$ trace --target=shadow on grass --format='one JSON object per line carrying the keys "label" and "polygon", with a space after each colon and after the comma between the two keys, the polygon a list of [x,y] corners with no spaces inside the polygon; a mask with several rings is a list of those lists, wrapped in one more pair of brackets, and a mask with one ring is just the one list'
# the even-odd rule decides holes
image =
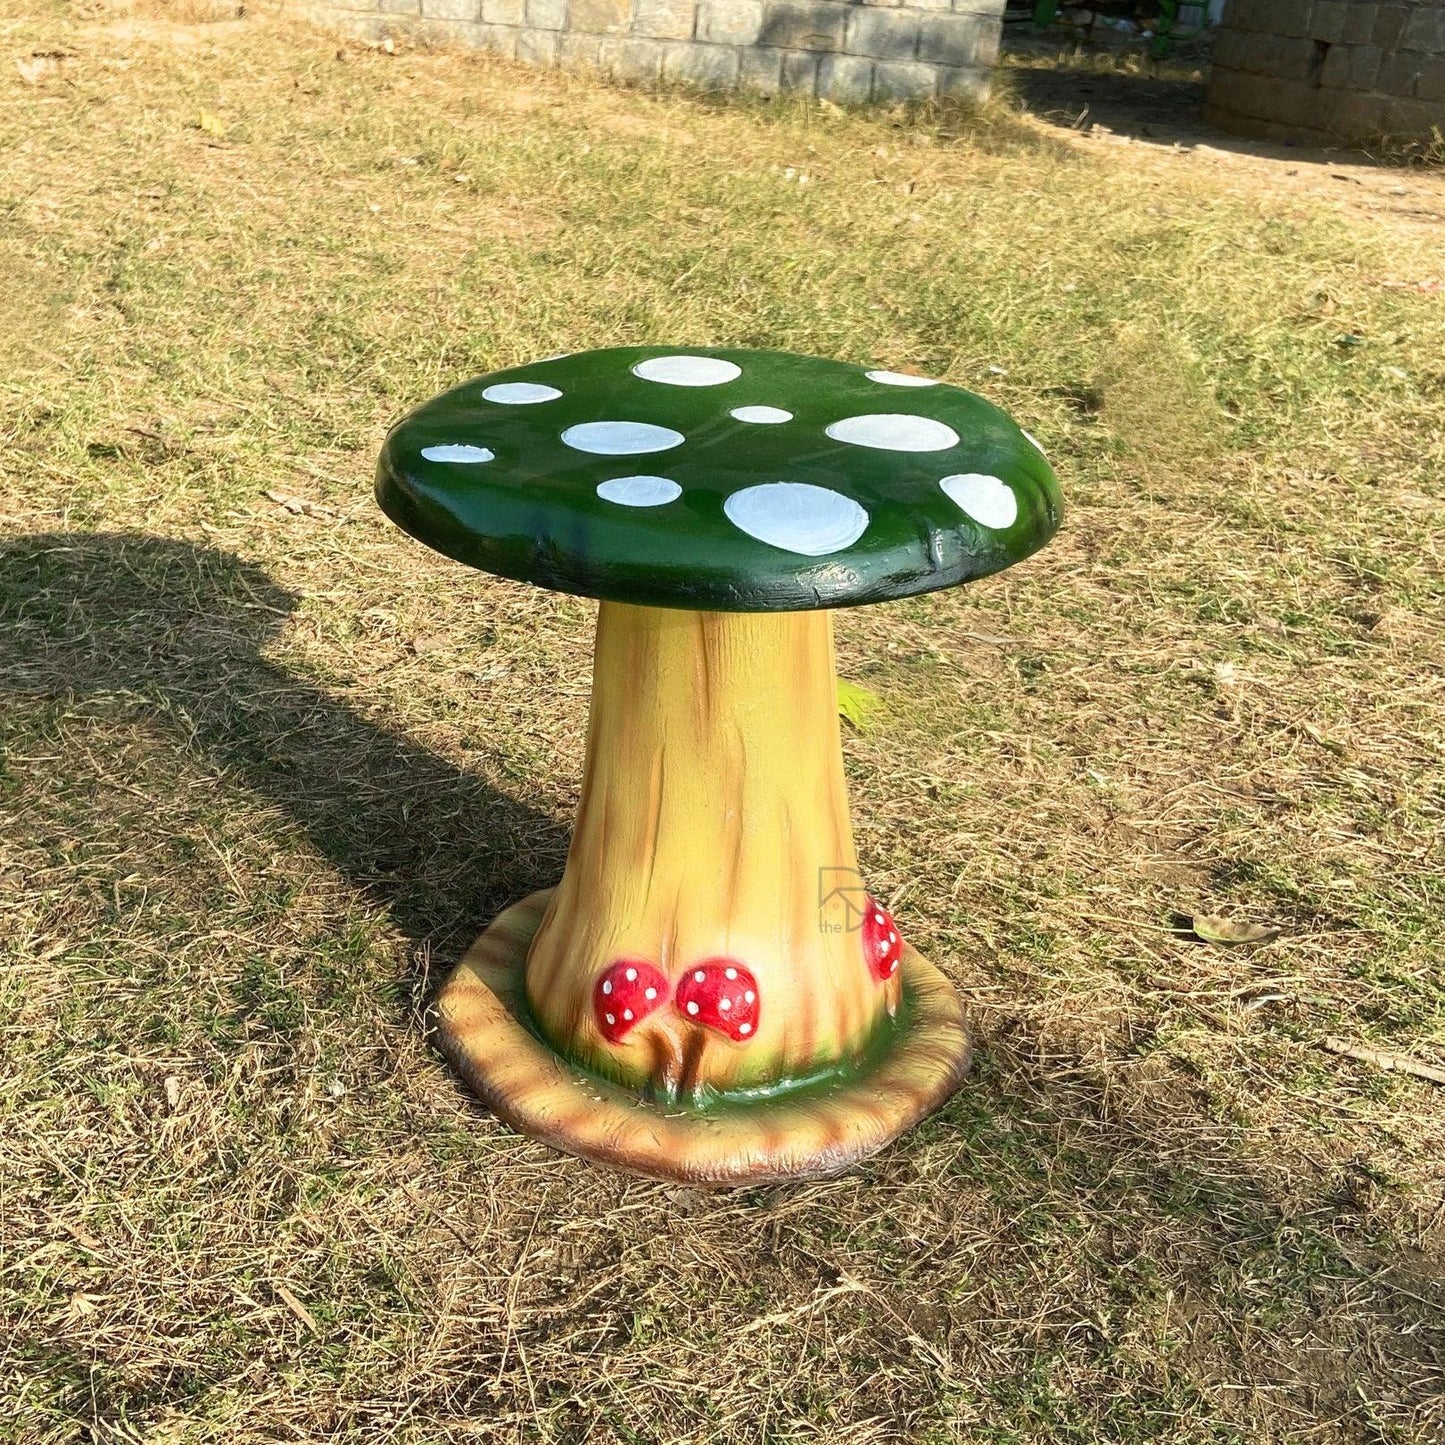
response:
{"label": "shadow on grass", "polygon": [[298,601],[259,568],[221,550],[146,535],[65,533],[12,539],[0,545],[0,697],[66,700],[107,697],[170,730],[185,751],[286,812],[355,887],[383,908],[416,947],[431,947],[449,963],[502,906],[560,877],[568,834],[551,819],[372,721],[261,655]]}

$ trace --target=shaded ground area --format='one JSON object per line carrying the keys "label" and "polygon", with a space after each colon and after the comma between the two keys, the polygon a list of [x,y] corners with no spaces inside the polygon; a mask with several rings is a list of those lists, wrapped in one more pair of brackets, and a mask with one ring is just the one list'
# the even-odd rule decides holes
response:
{"label": "shaded ground area", "polygon": [[[0,28],[0,818],[0,1432],[4,1442],[544,1441],[1417,1443],[1445,1430],[1445,1098],[1437,1087],[1322,1050],[1327,1035],[1436,1064],[1444,1060],[1445,583],[1441,555],[1445,382],[1438,177],[1070,128],[1012,111],[874,115],[631,94],[462,54],[367,50],[271,19],[11,10]],[[842,671],[885,699],[880,720],[845,746],[863,869],[915,943],[965,991],[980,1044],[970,1085],[941,1115],[873,1163],[832,1182],[713,1195],[614,1177],[517,1139],[469,1101],[425,1042],[424,1006],[436,979],[499,905],[557,876],[576,793],[589,684],[590,604],[466,572],[397,536],[370,503],[370,469],[385,426],[417,401],[470,374],[561,350],[656,338],[807,350],[947,377],[1008,406],[1054,458],[1070,508],[1056,543],[1000,579],[838,617]],[[1205,945],[1177,925],[1197,912],[1269,924],[1280,936],[1258,949]]]}
{"label": "shaded ground area", "polygon": [[1203,129],[1204,82],[1190,79],[1169,79],[1082,68],[1034,65],[1015,67],[1006,73],[1020,102],[1040,118],[1067,124],[1071,130],[1099,124],[1149,139],[1172,137]]}
{"label": "shaded ground area", "polygon": [[1235,136],[1207,123],[1203,117],[1209,60],[1209,35],[1180,42],[1165,61],[1150,59],[1145,41],[1096,27],[1093,33],[1061,26],[1037,33],[1030,25],[1009,24],[999,75],[1000,101],[1080,147],[1130,145],[1191,155],[1195,162],[1213,168],[1219,184],[1239,195],[1249,189],[1279,193],[1306,193],[1333,206],[1432,224],[1445,220],[1445,172],[1437,166],[1403,165],[1390,156],[1374,156],[1354,149],[1285,145]]}
{"label": "shaded ground area", "polygon": [[1146,39],[1122,36],[1100,24],[1091,31],[1060,24],[1042,31],[1013,19],[1004,27],[1001,82],[1019,105],[1039,118],[1080,131],[1099,124],[1143,138],[1170,138],[1202,130],[1209,48],[1207,39],[1182,41],[1165,61],[1151,59]]}

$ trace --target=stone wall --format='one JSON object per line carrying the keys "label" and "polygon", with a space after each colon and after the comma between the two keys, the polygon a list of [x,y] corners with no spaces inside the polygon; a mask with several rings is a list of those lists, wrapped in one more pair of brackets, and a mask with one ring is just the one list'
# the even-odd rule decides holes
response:
{"label": "stone wall", "polygon": [[635,82],[685,82],[711,90],[744,89],[768,95],[801,94],[851,104],[956,95],[983,99],[997,54],[1004,0],[680,0],[306,0],[301,8],[321,22],[373,39],[405,30],[443,37],[537,65],[591,66],[612,77]]}
{"label": "stone wall", "polygon": [[1432,125],[1445,133],[1445,0],[1231,0],[1213,44],[1213,67],[1208,89],[1207,118],[1224,128],[1269,139],[1320,143],[1371,142],[1387,136],[1411,140],[1430,140]]}

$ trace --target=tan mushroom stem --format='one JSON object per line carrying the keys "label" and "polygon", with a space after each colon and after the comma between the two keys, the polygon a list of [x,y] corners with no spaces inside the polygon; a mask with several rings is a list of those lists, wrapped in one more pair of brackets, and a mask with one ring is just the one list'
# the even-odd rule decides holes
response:
{"label": "tan mushroom stem", "polygon": [[[528,1005],[546,1037],[563,1055],[615,1079],[665,1097],[779,1083],[858,1055],[899,1000],[899,980],[878,984],[869,974],[858,929],[862,900],[846,797],[837,713],[831,613],[702,613],[602,603],[599,614],[585,777],[568,863],[528,955],[525,974]],[[689,1020],[671,998],[615,1044],[602,1038],[594,1014],[594,986],[608,966],[622,959],[645,960],[663,970],[674,994],[687,969],[720,958],[741,963],[757,978],[760,1012],[754,1035],[738,1042]]]}

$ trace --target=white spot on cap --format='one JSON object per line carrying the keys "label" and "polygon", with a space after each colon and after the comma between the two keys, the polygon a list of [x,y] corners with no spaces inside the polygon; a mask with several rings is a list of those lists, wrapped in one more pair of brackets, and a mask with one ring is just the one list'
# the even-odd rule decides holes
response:
{"label": "white spot on cap", "polygon": [[637,977],[637,969],[629,967],[625,972],[625,977],[627,981],[635,981]]}
{"label": "white spot on cap", "polygon": [[762,405],[736,407],[729,413],[733,418],[740,421],[757,424],[779,424],[793,419],[793,413],[780,408]]}
{"label": "white spot on cap", "polygon": [[612,994],[612,984],[610,980],[608,981],[604,981],[602,985],[602,992],[604,996]]}
{"label": "white spot on cap", "polygon": [[1018,504],[1015,494],[1000,478],[987,474],[968,473],[951,475],[941,479],[939,485],[948,497],[971,518],[984,526],[994,529],[1008,528],[1018,517]]}
{"label": "white spot on cap", "polygon": [[753,1025],[749,1022],[745,1022],[739,1025],[738,1032],[742,1035],[746,1035],[751,1033]]}
{"label": "white spot on cap", "polygon": [[630,1022],[633,1018],[633,1011],[629,1009],[624,1009],[623,1014],[623,1019]]}
{"label": "white spot on cap", "polygon": [[722,359],[689,355],[673,355],[648,359],[633,365],[632,372],[642,379],[676,386],[693,387],[713,386],[730,382],[741,375],[741,368],[734,363]]}
{"label": "white spot on cap", "polygon": [[699,1010],[699,1004],[695,1001],[689,1001],[686,1006],[687,1013],[694,1016],[698,1014]]}
{"label": "white spot on cap", "polygon": [[832,424],[825,429],[829,438],[849,444],[883,450],[929,452],[947,449],[956,445],[959,440],[958,434],[950,427],[933,419],[909,414],[877,413],[848,417]]}
{"label": "white spot on cap", "polygon": [[526,382],[495,383],[482,391],[482,398],[491,402],[510,405],[536,404],[560,398],[564,394],[556,388],[542,384]]}
{"label": "white spot on cap", "polygon": [[1023,435],[1042,455],[1046,455],[1041,445],[1035,437],[1026,430],[1020,429]]}
{"label": "white spot on cap", "polygon": [[723,997],[719,1002],[720,1011],[725,1012],[731,1011],[733,1005],[730,999]]}
{"label": "white spot on cap", "polygon": [[605,500],[627,507],[649,507],[667,504],[682,494],[682,488],[674,481],[665,477],[650,475],[635,475],[608,480],[598,485],[596,494]]}
{"label": "white spot on cap", "polygon": [[476,464],[488,462],[494,459],[495,453],[488,448],[462,444],[446,444],[422,448],[421,456],[429,461],[442,462]]}
{"label": "white spot on cap", "polygon": [[744,1001],[749,1004],[752,1004],[756,999],[756,993],[752,990],[746,990],[744,996]]}
{"label": "white spot on cap", "polygon": [[858,503],[832,490],[806,483],[770,482],[745,488],[727,497],[723,508],[728,519],[744,533],[770,545],[805,556],[823,556],[847,548],[861,536],[869,522],[868,514]]}
{"label": "white spot on cap", "polygon": [[645,991],[645,997],[649,1000],[654,1000],[657,996],[657,991],[656,987],[648,986]]}
{"label": "white spot on cap", "polygon": [[694,974],[694,980],[700,983],[704,982],[706,976],[704,970],[697,970]]}
{"label": "white spot on cap", "polygon": [[616,1023],[616,1019],[615,1015],[611,1013],[608,1013],[604,1015],[606,1021],[609,1025],[613,1025]]}
{"label": "white spot on cap", "polygon": [[934,379],[915,375],[899,373],[887,370],[871,370],[865,373],[869,380],[882,384],[903,387],[930,387],[938,384]]}
{"label": "white spot on cap", "polygon": [[573,449],[595,455],[613,456],[636,455],[668,450],[681,444],[685,439],[682,434],[669,428],[633,421],[598,421],[577,424],[565,430],[561,435],[562,442]]}
{"label": "white spot on cap", "polygon": [[733,980],[738,977],[737,969],[729,966],[725,971],[726,979]]}

